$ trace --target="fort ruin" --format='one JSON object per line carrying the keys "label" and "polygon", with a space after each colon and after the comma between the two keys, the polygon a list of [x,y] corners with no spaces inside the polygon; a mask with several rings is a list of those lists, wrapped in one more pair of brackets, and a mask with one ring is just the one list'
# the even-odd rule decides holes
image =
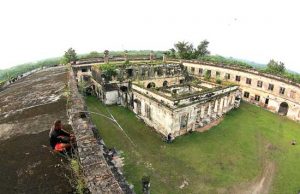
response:
{"label": "fort ruin", "polygon": [[[99,98],[106,105],[117,104],[130,108],[139,118],[165,136],[170,133],[175,137],[193,131],[199,131],[208,130],[205,126],[221,118],[222,115],[234,108],[238,108],[241,99],[257,105],[296,121],[300,121],[299,89],[299,85],[283,78],[272,75],[261,73],[253,69],[246,69],[234,66],[228,66],[209,62],[191,61],[168,59],[164,54],[162,62],[158,60],[153,63],[155,57],[153,52],[149,53],[149,57],[130,59],[130,65],[128,62],[128,57],[125,52],[124,58],[117,58],[109,57],[109,53],[107,50],[104,59],[98,59],[97,63],[79,62],[73,66],[79,82],[84,80],[88,83],[87,90]],[[107,80],[104,71],[101,71],[101,65],[106,64],[110,64],[109,59],[112,64],[116,63],[116,75]],[[127,66],[123,65],[127,62]],[[206,75],[209,79],[205,78]]]}

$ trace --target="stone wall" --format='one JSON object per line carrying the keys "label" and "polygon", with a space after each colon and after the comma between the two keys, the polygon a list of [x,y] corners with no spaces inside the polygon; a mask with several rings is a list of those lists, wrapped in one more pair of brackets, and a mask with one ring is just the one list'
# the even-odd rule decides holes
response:
{"label": "stone wall", "polygon": [[77,86],[75,79],[73,69],[70,72],[69,86],[70,92],[70,98],[68,106],[68,113],[69,119],[76,137],[78,149],[78,155],[80,163],[82,167],[83,172],[85,181],[90,192],[94,194],[110,193],[117,194],[129,193],[133,193],[122,175],[121,171],[113,165],[112,158],[108,155],[109,150],[108,149],[99,135],[98,131],[95,126],[94,126],[86,109],[85,103],[78,91]]}
{"label": "stone wall", "polygon": [[[273,112],[278,113],[280,109],[282,103],[288,103],[288,110],[286,116],[291,119],[296,121],[300,121],[300,88],[299,84],[293,83],[283,79],[270,75],[261,74],[253,70],[243,70],[235,68],[231,68],[226,66],[217,66],[217,65],[198,62],[187,62],[187,61],[182,64],[187,67],[188,71],[193,75],[202,77],[208,69],[210,70],[212,79],[216,79],[218,73],[219,79],[237,84],[239,85],[242,92],[242,96],[243,100],[247,101],[265,108]],[[270,83],[273,85],[273,89],[271,91],[269,88]],[[281,88],[285,88],[283,93],[280,92]],[[251,81],[247,83],[247,79],[250,79]],[[238,82],[237,77],[240,77]],[[261,87],[259,84],[260,81]],[[227,77],[229,74],[229,78]]]}

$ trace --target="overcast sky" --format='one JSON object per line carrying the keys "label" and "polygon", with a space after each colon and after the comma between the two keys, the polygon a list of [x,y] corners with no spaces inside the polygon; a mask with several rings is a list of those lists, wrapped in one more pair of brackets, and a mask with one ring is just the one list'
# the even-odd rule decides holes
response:
{"label": "overcast sky", "polygon": [[143,49],[156,50],[165,50],[171,48],[175,42],[183,40],[198,44],[201,40],[206,39],[210,42],[209,49],[213,54],[217,54],[250,60],[261,63],[266,63],[272,58],[285,63],[287,68],[295,71],[300,72],[299,56],[300,36],[299,23],[300,18],[299,3],[295,0],[270,1],[256,0],[225,0],[211,0],[207,1],[193,0],[176,1],[147,0],[104,0],[25,0],[0,0],[0,52],[1,56],[0,69],[23,63],[51,57],[61,56],[65,50],[72,46],[78,53],[86,53],[92,51],[102,52],[106,49],[111,50],[139,50]]}

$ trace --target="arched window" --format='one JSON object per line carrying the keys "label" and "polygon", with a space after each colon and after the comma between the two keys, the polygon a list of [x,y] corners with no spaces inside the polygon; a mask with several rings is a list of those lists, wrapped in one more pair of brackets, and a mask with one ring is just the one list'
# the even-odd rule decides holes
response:
{"label": "arched window", "polygon": [[154,82],[150,82],[149,84],[148,82],[147,88],[155,88],[155,83]]}
{"label": "arched window", "polygon": [[168,81],[165,80],[163,83],[163,87],[167,87],[168,85]]}
{"label": "arched window", "polygon": [[278,112],[280,115],[286,116],[287,115],[289,106],[288,105],[286,102],[282,102],[280,105]]}

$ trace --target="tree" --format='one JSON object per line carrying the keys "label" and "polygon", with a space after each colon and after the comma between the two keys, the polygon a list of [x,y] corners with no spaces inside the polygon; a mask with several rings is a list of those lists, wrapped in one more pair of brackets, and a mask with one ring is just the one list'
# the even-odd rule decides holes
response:
{"label": "tree", "polygon": [[106,82],[107,81],[111,81],[113,76],[116,76],[117,74],[117,70],[116,72],[117,67],[115,65],[109,64],[102,64],[104,65],[100,65],[99,69],[100,67],[100,69],[103,73],[105,77]]}
{"label": "tree", "polygon": [[210,51],[208,51],[208,47],[209,43],[207,40],[204,40],[195,48],[194,49],[193,44],[184,41],[180,41],[175,44],[174,43],[174,48],[170,49],[169,54],[170,57],[174,57],[175,59],[176,54],[176,52],[180,59],[197,59],[203,57],[204,57],[210,54]]}
{"label": "tree", "polygon": [[63,57],[62,62],[63,64],[72,63],[76,62],[77,58],[77,55],[74,49],[73,48],[69,48],[66,52],[65,50],[65,53]]}
{"label": "tree", "polygon": [[174,58],[176,58],[176,50],[173,48],[171,48],[169,52],[170,52],[170,53],[169,57]]}
{"label": "tree", "polygon": [[182,41],[182,42],[180,41],[175,44],[174,45],[175,49],[176,49],[178,54],[181,59],[189,59],[193,58],[193,55],[194,49],[192,44],[188,42]]}
{"label": "tree", "polygon": [[272,59],[271,59],[267,65],[267,69],[265,70],[269,73],[276,74],[284,74],[285,72],[285,66],[283,62],[278,62]]}
{"label": "tree", "polygon": [[209,42],[207,40],[203,40],[197,47],[197,49],[195,51],[195,55],[197,58],[202,57],[203,57],[210,54],[210,50],[209,52],[208,49],[207,50]]}

